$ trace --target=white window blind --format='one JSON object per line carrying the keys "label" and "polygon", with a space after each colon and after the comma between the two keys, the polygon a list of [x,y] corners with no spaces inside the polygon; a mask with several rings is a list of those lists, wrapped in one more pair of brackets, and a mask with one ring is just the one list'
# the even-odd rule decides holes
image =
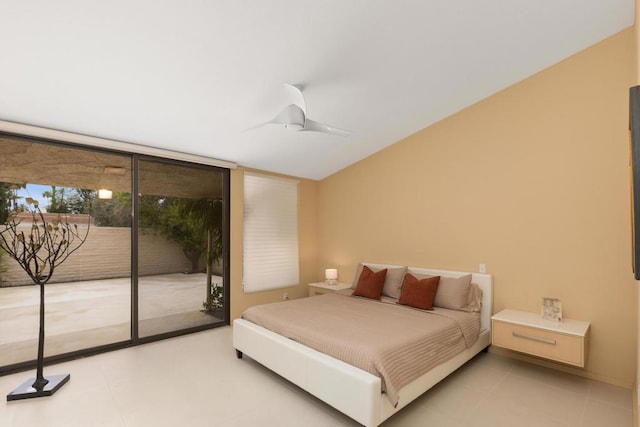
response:
{"label": "white window blind", "polygon": [[298,229],[297,213],[298,197],[298,181],[244,172],[244,242],[243,285],[245,293],[254,292],[299,284]]}

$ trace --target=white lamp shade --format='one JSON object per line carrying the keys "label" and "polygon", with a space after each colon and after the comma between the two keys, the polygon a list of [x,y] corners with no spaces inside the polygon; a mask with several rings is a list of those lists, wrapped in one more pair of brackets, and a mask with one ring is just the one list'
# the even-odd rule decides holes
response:
{"label": "white lamp shade", "polygon": [[337,269],[326,269],[325,272],[325,278],[328,280],[335,280],[338,278],[338,274]]}

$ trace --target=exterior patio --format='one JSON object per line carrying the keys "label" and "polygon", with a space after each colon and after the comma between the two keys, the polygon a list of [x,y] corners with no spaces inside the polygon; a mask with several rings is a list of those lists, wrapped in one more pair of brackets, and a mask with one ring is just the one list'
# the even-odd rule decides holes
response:
{"label": "exterior patio", "polygon": [[[131,281],[129,277],[61,283],[52,283],[45,286],[45,356],[54,355],[129,340],[131,333]],[[139,277],[139,336],[144,337],[191,327],[224,321],[201,311],[206,295],[206,273],[187,274],[174,273]],[[0,287],[0,367],[35,359],[37,350],[39,303],[39,286]],[[222,286],[222,277],[213,275],[214,286]]]}

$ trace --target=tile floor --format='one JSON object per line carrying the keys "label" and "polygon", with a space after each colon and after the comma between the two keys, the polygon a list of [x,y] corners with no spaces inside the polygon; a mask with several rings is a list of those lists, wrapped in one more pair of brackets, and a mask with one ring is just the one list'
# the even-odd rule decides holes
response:
{"label": "tile floor", "polygon": [[[292,385],[248,358],[236,359],[232,346],[231,327],[225,327],[46,367],[45,374],[71,373],[71,381],[52,397],[10,402],[0,400],[0,427],[48,426],[117,427],[148,426],[306,426],[357,426],[355,422]],[[618,387],[541,368],[491,353],[482,353],[466,365],[384,423],[383,427],[400,426],[537,426],[632,427],[632,391]],[[0,377],[0,392],[6,394],[31,376],[33,371]]]}

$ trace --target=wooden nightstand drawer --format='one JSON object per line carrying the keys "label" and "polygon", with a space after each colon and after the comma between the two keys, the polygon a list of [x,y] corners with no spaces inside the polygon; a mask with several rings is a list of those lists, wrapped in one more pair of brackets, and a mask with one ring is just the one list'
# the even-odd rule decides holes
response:
{"label": "wooden nightstand drawer", "polygon": [[581,337],[568,335],[535,328],[511,324],[498,321],[493,321],[493,343],[496,345],[518,351],[578,366],[584,366],[583,341]]}
{"label": "wooden nightstand drawer", "polygon": [[569,319],[564,319],[561,323],[545,320],[538,314],[514,310],[506,309],[492,316],[492,344],[498,346],[564,363],[581,367],[585,367],[588,342],[589,322]]}
{"label": "wooden nightstand drawer", "polygon": [[333,292],[332,290],[315,287],[309,287],[309,296],[315,296]]}

